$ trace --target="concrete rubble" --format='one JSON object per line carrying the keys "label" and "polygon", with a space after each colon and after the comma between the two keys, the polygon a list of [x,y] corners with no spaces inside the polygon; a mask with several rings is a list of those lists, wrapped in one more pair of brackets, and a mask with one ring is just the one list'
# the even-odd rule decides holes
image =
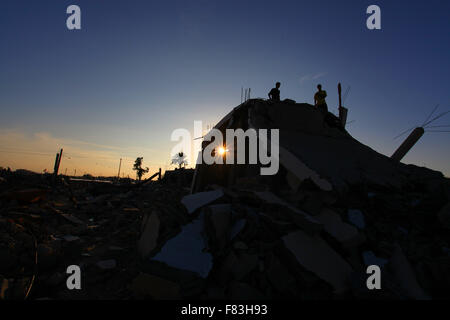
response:
{"label": "concrete rubble", "polygon": [[[0,299],[193,299],[206,300],[231,299],[450,299],[450,242],[449,225],[450,181],[439,172],[394,162],[357,141],[342,128],[309,105],[288,101],[272,104],[254,98],[237,107],[215,127],[221,130],[235,126],[242,128],[280,128],[280,170],[275,176],[260,176],[257,165],[231,165],[221,169],[216,165],[199,165],[194,169],[178,169],[170,172],[160,181],[102,183],[72,180],[62,175],[55,182],[50,175],[33,175],[2,171],[0,187]],[[82,290],[67,290],[66,284],[68,265],[79,265],[83,273]],[[381,290],[368,290],[366,267],[375,264],[382,269]]]}

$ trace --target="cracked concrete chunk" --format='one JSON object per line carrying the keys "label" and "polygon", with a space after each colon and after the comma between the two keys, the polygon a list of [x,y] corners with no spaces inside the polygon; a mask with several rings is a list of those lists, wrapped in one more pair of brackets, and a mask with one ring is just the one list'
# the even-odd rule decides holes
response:
{"label": "cracked concrete chunk", "polygon": [[212,267],[212,257],[210,253],[204,252],[205,247],[207,246],[204,235],[204,214],[202,213],[198,218],[188,225],[185,225],[180,233],[172,239],[168,240],[161,250],[153,259],[154,260],[163,262],[172,267],[195,272],[203,278],[207,277]]}
{"label": "cracked concrete chunk", "polygon": [[285,245],[294,255],[299,263],[306,269],[312,272],[325,281],[332,285],[336,293],[341,293],[346,291],[349,287],[349,277],[352,271],[351,266],[342,258],[321,238],[317,235],[311,237],[302,231],[296,231],[283,237],[283,241]]}
{"label": "cracked concrete chunk", "polygon": [[387,264],[388,260],[381,258],[377,257],[372,251],[366,251],[362,253],[363,259],[364,262],[366,266],[375,265],[379,266],[381,268],[385,266]]}
{"label": "cracked concrete chunk", "polygon": [[268,278],[271,283],[279,292],[284,293],[289,292],[293,292],[296,285],[295,279],[288,271],[280,262],[276,257],[272,256],[268,263],[267,274]]}
{"label": "cracked concrete chunk", "polygon": [[325,191],[331,191],[333,188],[330,182],[320,177],[319,174],[311,169],[304,163],[293,154],[286,149],[280,146],[279,149],[279,159],[281,164],[301,181],[306,179],[310,179],[320,188]]}
{"label": "cracked concrete chunk", "polygon": [[79,240],[81,239],[77,236],[69,235],[65,235],[62,237],[65,241],[70,242]]}
{"label": "cracked concrete chunk", "polygon": [[156,246],[159,233],[160,221],[156,212],[151,213],[153,214],[148,214],[144,216],[143,223],[144,227],[140,239],[138,243],[138,250],[141,257],[143,258],[147,257],[150,253]]}
{"label": "cracked concrete chunk", "polygon": [[85,225],[85,223],[81,220],[76,217],[76,216],[69,214],[61,214],[61,216],[62,216],[69,221],[75,224],[81,225]]}
{"label": "cracked concrete chunk", "polygon": [[449,202],[439,211],[438,216],[439,221],[447,228],[450,228],[450,202]]}
{"label": "cracked concrete chunk", "polygon": [[116,266],[117,265],[116,260],[112,259],[108,260],[104,260],[97,262],[97,264],[96,265],[101,269],[105,270],[114,269]]}
{"label": "cracked concrete chunk", "polygon": [[308,231],[314,232],[321,230],[323,225],[318,221],[306,213],[294,207],[288,203],[271,192],[254,192],[254,194],[260,198],[268,203],[281,205],[289,209],[295,213],[294,218],[294,222],[300,226]]}
{"label": "cracked concrete chunk", "polygon": [[358,231],[355,227],[348,224],[342,221],[341,217],[336,213],[328,209],[324,209],[319,215],[315,216],[316,219],[324,224],[324,230],[332,236],[342,244],[345,245],[356,244],[355,240],[358,236]]}
{"label": "cracked concrete chunk", "polygon": [[219,189],[218,190],[195,193],[190,195],[188,195],[182,198],[181,202],[186,208],[189,214],[194,212],[196,210],[220,198],[224,195],[223,190]]}
{"label": "cracked concrete chunk", "polygon": [[297,192],[301,184],[301,180],[295,175],[290,171],[288,171],[286,176],[286,180],[288,183],[293,192]]}
{"label": "cracked concrete chunk", "polygon": [[243,253],[237,254],[231,251],[225,260],[222,267],[222,271],[224,275],[228,278],[229,277],[236,280],[240,280],[246,276],[250,272],[255,269],[258,265],[258,255],[254,254]]}
{"label": "cracked concrete chunk", "polygon": [[426,294],[417,281],[414,271],[403,252],[401,248],[398,244],[395,244],[393,254],[389,263],[390,267],[394,274],[400,285],[405,291],[408,294],[409,298],[421,300],[427,300],[431,298]]}
{"label": "cracked concrete chunk", "polygon": [[230,239],[231,225],[232,221],[231,204],[221,204],[219,205],[210,206],[205,209],[206,213],[205,217],[210,222],[211,228],[210,232],[209,232],[212,244],[219,251],[223,249],[226,245]]}
{"label": "cracked concrete chunk", "polygon": [[246,220],[244,219],[238,219],[233,225],[231,230],[231,234],[230,239],[233,240],[241,231],[245,226],[246,224]]}
{"label": "cracked concrete chunk", "polygon": [[348,212],[348,220],[354,225],[360,229],[364,229],[365,227],[365,221],[363,213],[359,210],[355,209],[349,209]]}

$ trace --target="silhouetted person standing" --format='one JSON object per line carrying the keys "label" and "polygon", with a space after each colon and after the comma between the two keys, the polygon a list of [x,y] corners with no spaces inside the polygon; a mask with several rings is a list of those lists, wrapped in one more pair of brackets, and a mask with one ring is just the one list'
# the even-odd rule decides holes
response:
{"label": "silhouetted person standing", "polygon": [[322,90],[322,88],[321,84],[318,84],[317,86],[318,90],[315,94],[314,96],[314,100],[315,106],[319,109],[323,111],[328,112],[328,108],[325,99],[327,96],[327,94],[325,90]]}
{"label": "silhouetted person standing", "polygon": [[279,91],[280,86],[280,82],[277,82],[275,88],[272,88],[268,95],[270,100],[276,101],[280,101],[280,89]]}

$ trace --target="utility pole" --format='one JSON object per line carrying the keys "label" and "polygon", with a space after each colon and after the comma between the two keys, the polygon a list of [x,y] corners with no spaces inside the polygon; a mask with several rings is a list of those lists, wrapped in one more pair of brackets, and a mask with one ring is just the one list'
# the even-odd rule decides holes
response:
{"label": "utility pole", "polygon": [[59,153],[56,154],[56,156],[54,168],[54,177],[57,177],[60,165],[63,152],[63,149],[61,149]]}
{"label": "utility pole", "polygon": [[122,158],[120,158],[119,168],[118,173],[118,179],[120,179],[120,174],[121,166]]}
{"label": "utility pole", "polygon": [[53,175],[56,176],[57,174],[57,167],[59,159],[59,153],[57,153],[56,156],[55,160],[54,167]]}

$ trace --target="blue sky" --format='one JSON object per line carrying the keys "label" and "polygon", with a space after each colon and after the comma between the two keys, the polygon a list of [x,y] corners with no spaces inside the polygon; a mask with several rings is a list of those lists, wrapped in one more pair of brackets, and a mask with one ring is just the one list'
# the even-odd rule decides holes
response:
{"label": "blue sky", "polygon": [[[402,140],[392,140],[399,133],[424,121],[436,104],[441,103],[437,113],[450,109],[450,40],[450,1],[330,1],[201,1],[101,0],[77,1],[47,0],[37,1],[1,0],[0,5],[0,112],[0,166],[25,167],[38,171],[51,168],[55,152],[62,147],[68,152],[61,167],[96,174],[116,173],[120,156],[126,159],[123,172],[131,172],[131,162],[139,155],[152,170],[170,165],[170,150],[176,144],[170,141],[170,135],[175,128],[193,129],[193,120],[202,120],[204,125],[214,124],[240,102],[241,87],[252,87],[252,97],[265,97],[276,81],[281,81],[281,97],[312,103],[315,87],[319,82],[327,92],[330,112],[337,109],[337,83],[341,82],[344,89],[352,87],[345,104],[349,109],[349,120],[356,120],[347,128],[355,138],[384,154],[391,155]],[[450,173],[450,133],[427,133],[403,161]],[[72,4],[80,5],[82,30],[69,31],[66,27],[66,8]],[[381,8],[381,30],[368,30],[366,8],[374,3]],[[450,125],[450,115],[435,124]]]}

